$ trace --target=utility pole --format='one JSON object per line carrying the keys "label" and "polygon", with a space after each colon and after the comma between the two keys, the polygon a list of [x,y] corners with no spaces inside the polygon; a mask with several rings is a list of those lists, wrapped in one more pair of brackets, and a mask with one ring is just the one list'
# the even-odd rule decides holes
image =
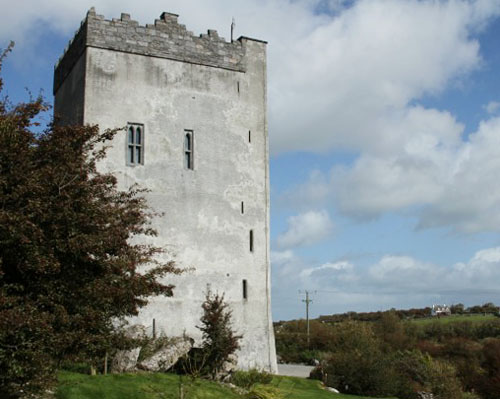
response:
{"label": "utility pole", "polygon": [[309,297],[310,293],[308,290],[305,290],[305,292],[306,298],[302,300],[306,305],[306,314],[307,334],[307,343],[309,347],[310,339],[310,334],[309,315],[309,304],[313,302]]}

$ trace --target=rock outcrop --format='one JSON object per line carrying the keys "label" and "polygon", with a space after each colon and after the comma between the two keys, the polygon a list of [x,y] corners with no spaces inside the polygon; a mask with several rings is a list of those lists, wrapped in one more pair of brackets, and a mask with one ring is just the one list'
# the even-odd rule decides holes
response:
{"label": "rock outcrop", "polygon": [[193,346],[193,342],[191,339],[183,337],[178,337],[172,339],[164,346],[155,351],[152,355],[141,361],[137,366],[138,368],[146,371],[159,372],[167,371],[176,364],[178,360],[189,352]]}

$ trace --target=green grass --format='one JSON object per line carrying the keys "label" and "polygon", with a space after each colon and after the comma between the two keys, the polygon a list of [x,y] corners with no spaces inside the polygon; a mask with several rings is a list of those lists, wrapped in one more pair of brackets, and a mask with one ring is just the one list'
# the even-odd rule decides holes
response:
{"label": "green grass", "polygon": [[[56,394],[56,399],[170,399],[179,398],[180,377],[172,374],[152,373],[103,375],[93,376],[61,371],[59,375],[59,382]],[[186,399],[199,399],[240,398],[240,396],[230,390],[215,383],[199,379],[192,381],[184,376],[182,380]]]}
{"label": "green grass", "polygon": [[342,394],[335,394],[322,388],[320,382],[316,380],[312,380],[295,377],[290,377],[274,376],[272,384],[276,387],[278,387],[286,399],[371,399],[366,397]]}
{"label": "green grass", "polygon": [[438,318],[436,317],[431,317],[423,319],[415,319],[411,322],[422,325],[429,324],[436,322],[442,323],[443,324],[447,324],[457,322],[462,322],[467,321],[477,323],[489,321],[497,319],[496,315],[488,314],[485,315],[481,314],[475,314],[471,315],[452,315]]}
{"label": "green grass", "polygon": [[[172,374],[152,373],[104,375],[93,376],[62,371],[59,374],[59,382],[56,394],[56,399],[174,399],[179,398],[180,377]],[[370,399],[365,397],[330,393],[322,388],[319,381],[290,377],[274,376],[272,385],[278,388],[286,399]],[[192,381],[187,377],[182,377],[185,399],[241,399],[244,398],[230,389],[215,383],[199,379]]]}

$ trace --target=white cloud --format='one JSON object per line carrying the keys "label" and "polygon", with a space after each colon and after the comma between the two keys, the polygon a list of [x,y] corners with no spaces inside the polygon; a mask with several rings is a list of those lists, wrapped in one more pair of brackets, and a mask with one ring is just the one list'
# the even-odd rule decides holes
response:
{"label": "white cloud", "polygon": [[[339,148],[387,152],[401,149],[413,132],[406,132],[404,116],[410,113],[408,104],[426,94],[439,93],[452,81],[479,67],[481,63],[478,42],[471,37],[473,30],[483,25],[487,16],[498,12],[498,5],[484,2],[384,1],[358,1],[352,7],[320,25],[309,34],[294,41],[286,54],[279,55],[288,61],[280,63],[280,75],[270,75],[275,81],[271,88],[271,97],[275,101],[271,107],[271,139],[276,151],[295,149],[318,151]],[[435,134],[432,130],[421,133]],[[404,129],[394,129],[398,124]],[[418,128],[429,128],[425,125]]]}
{"label": "white cloud", "polygon": [[[269,40],[269,90],[271,147],[275,153],[290,150],[326,151],[335,148],[388,151],[398,149],[405,145],[407,136],[404,115],[408,114],[408,104],[426,94],[440,92],[446,85],[480,66],[479,44],[471,35],[500,10],[500,3],[483,0],[472,1],[366,0],[354,1],[330,0],[330,8],[336,12],[332,16],[316,13],[317,7],[325,2],[318,0],[289,1],[285,0],[219,0],[210,2],[178,0],[145,0],[139,3],[131,0],[87,0],[38,2],[34,0],[25,0],[20,8],[16,3],[3,4],[0,19],[0,41],[18,40],[18,51],[25,58],[43,37],[39,31],[49,29],[70,38],[88,9],[94,5],[99,13],[111,18],[126,12],[143,24],[154,20],[164,10],[180,13],[180,21],[196,33],[205,32],[207,28],[215,28],[228,40],[231,18],[236,17],[236,33]],[[399,119],[402,129],[394,129]]]}
{"label": "white cloud", "polygon": [[288,228],[286,232],[278,236],[276,241],[278,248],[292,248],[302,246],[311,245],[321,241],[327,237],[332,233],[333,225],[328,213],[324,210],[320,211],[310,211],[294,216],[288,217]]}
{"label": "white cloud", "polygon": [[314,268],[308,268],[301,271],[301,277],[310,277],[314,274],[324,271],[337,272],[351,271],[353,269],[353,265],[347,261],[341,261],[339,262],[322,264],[321,266]]}
{"label": "white cloud", "polygon": [[284,250],[286,251],[272,251],[271,254],[271,262],[276,265],[280,265],[285,264],[291,261],[294,257],[293,251],[289,250]]}
{"label": "white cloud", "polygon": [[442,113],[431,115],[421,109],[414,113],[426,123],[433,124],[436,128],[455,132],[448,135],[441,134],[441,138],[428,134],[415,134],[398,153],[384,155],[366,152],[359,156],[351,166],[333,166],[329,176],[318,174],[286,193],[285,198],[296,199],[299,208],[317,206],[318,202],[312,193],[321,192],[321,198],[332,200],[343,214],[359,219],[372,219],[388,212],[402,212],[417,217],[417,228],[448,227],[457,232],[472,233],[488,231],[500,232],[500,186],[497,179],[500,174],[500,117],[481,122],[477,131],[470,135],[466,142],[459,139],[463,127],[446,114]]}
{"label": "white cloud", "polygon": [[298,208],[324,207],[330,199],[331,193],[330,181],[318,170],[313,170],[309,175],[309,177],[306,182],[297,185],[289,189],[279,197],[278,202],[280,206]]}
{"label": "white cloud", "polygon": [[317,267],[307,268],[301,271],[299,276],[304,286],[329,287],[327,288],[337,287],[342,284],[355,282],[358,278],[354,271],[354,266],[351,262],[343,260],[344,261],[331,262],[325,263]]}
{"label": "white cloud", "polygon": [[273,272],[275,277],[273,289],[274,297],[273,301],[277,301],[279,314],[295,317],[301,314],[302,308],[298,298],[291,310],[289,293],[304,289],[316,292],[312,310],[314,314],[329,314],[351,310],[363,311],[388,309],[392,307],[403,308],[430,306],[434,303],[456,303],[461,302],[469,305],[480,304],[490,301],[496,303],[500,303],[500,289],[497,284],[500,279],[500,246],[477,251],[468,261],[451,265],[440,265],[419,260],[410,256],[394,255],[385,255],[373,264],[362,266],[349,260],[342,260],[314,265],[296,255],[292,256],[289,261],[278,264],[273,263]]}
{"label": "white cloud", "polygon": [[490,102],[484,106],[482,107],[490,114],[496,114],[500,109],[500,102],[492,101]]}
{"label": "white cloud", "polygon": [[378,285],[376,289],[388,293],[404,293],[419,294],[433,292],[442,281],[444,269],[432,264],[420,261],[408,256],[400,256],[386,255],[379,260],[379,262],[371,266],[368,271],[369,280],[371,284]]}

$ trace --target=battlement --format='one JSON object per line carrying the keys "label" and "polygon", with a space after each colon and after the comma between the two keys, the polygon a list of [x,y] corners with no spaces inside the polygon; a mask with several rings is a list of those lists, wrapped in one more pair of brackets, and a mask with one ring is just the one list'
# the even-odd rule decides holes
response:
{"label": "battlement", "polygon": [[54,85],[53,89],[55,93],[84,51],[86,47],[93,47],[175,60],[242,72],[246,72],[246,50],[245,41],[250,39],[246,37],[240,37],[237,41],[229,42],[219,36],[216,30],[208,30],[206,34],[196,36],[183,25],[178,23],[178,15],[165,12],[152,24],[140,26],[138,22],[131,19],[129,14],[122,13],[120,19],[107,20],[101,15],[96,14],[95,8],[91,8],[74,37],[69,43],[63,54],[55,66]]}

